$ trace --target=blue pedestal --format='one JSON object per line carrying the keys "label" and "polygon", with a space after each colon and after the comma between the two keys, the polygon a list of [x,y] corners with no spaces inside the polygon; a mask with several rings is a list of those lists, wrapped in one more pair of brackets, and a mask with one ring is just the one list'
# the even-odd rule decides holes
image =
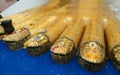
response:
{"label": "blue pedestal", "polygon": [[0,75],[120,75],[120,72],[119,72],[112,66],[108,60],[106,62],[104,67],[101,71],[97,72],[90,72],[82,68],[81,67],[78,62],[77,57],[73,59],[73,60],[66,64],[58,64],[53,61],[52,60],[50,55],[50,51],[49,51],[46,53],[42,55],[35,57],[30,56],[27,52],[26,49],[22,49],[17,51],[10,51],[8,47],[1,41],[0,42]]}

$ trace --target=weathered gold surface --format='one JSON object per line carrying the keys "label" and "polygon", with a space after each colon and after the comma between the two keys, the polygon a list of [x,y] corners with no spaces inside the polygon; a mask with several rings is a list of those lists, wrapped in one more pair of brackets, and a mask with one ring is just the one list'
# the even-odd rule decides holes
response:
{"label": "weathered gold surface", "polygon": [[[66,9],[64,12],[64,10],[60,11],[57,11],[56,14],[52,14],[52,13],[50,15],[50,12],[54,12],[52,11],[58,10],[56,9],[61,7],[61,6],[66,4],[66,2],[67,4],[69,0],[67,0],[63,5],[63,1],[58,0],[52,1],[44,5],[44,8],[40,7],[39,10],[38,10],[30,15],[33,15],[25,20],[21,21],[21,23],[24,23],[16,26],[15,24],[15,29],[18,30],[18,29],[22,29],[23,27],[29,29],[30,33],[31,37],[32,36],[40,32],[40,30],[44,28],[49,26],[50,27],[49,25],[52,25],[56,20],[56,19],[62,15],[64,15],[66,13]],[[44,15],[45,15],[44,17],[40,17]],[[22,33],[21,35],[23,35]],[[36,17],[33,17],[34,16]]]}
{"label": "weathered gold surface", "polygon": [[37,35],[36,35],[31,38],[24,43],[24,47],[36,47],[41,46],[47,42],[48,42],[48,38],[43,34],[39,34]]}
{"label": "weathered gold surface", "polygon": [[111,20],[108,24],[110,25],[107,27],[106,26],[105,33],[108,46],[109,52],[111,52],[115,46],[120,44],[120,27],[119,23],[111,22]]}
{"label": "weathered gold surface", "polygon": [[105,49],[101,48],[101,46],[95,42],[91,42],[87,43],[83,46],[81,46],[80,54],[83,59],[92,63],[100,63],[104,61],[105,57]]}
{"label": "weathered gold surface", "polygon": [[0,34],[4,33],[5,31],[3,27],[1,25],[0,27]]}
{"label": "weathered gold surface", "polygon": [[[45,32],[43,34],[47,35],[48,39],[46,39],[50,41],[50,43],[53,43],[57,37],[58,38],[58,36],[60,36],[60,34],[65,30],[66,27],[67,27],[66,23],[64,22],[64,19],[65,17],[61,17],[61,19],[60,19],[61,21],[57,20],[56,23],[53,23],[51,24],[51,23],[48,23],[46,24],[46,22],[45,22],[45,25],[41,25],[41,27],[37,29],[39,30],[40,33],[42,30],[45,30]],[[36,41],[35,42],[30,41],[30,39],[34,39],[34,36],[30,38],[28,41],[25,42],[25,45],[27,47],[30,46],[30,44],[32,44],[31,46],[33,45],[33,43],[37,42],[36,46],[39,46],[40,43],[42,42],[43,40],[40,41],[38,42]],[[34,35],[37,36],[40,35],[41,33]],[[43,36],[43,38],[46,38],[46,36]],[[62,24],[62,26],[59,25]],[[50,24],[50,25],[49,25]],[[52,25],[53,24],[53,25]],[[32,32],[33,33],[33,32]],[[29,43],[28,43],[29,42]],[[35,45],[34,46],[35,46]]]}
{"label": "weathered gold surface", "polygon": [[[80,53],[79,53],[82,58],[90,62],[99,63],[104,61],[105,57],[105,47],[104,34],[103,25],[98,21],[93,19],[93,21],[92,19],[88,25],[87,25],[83,34],[83,35],[80,48]],[[102,48],[101,46],[102,44]]]}
{"label": "weathered gold surface", "polygon": [[119,64],[120,62],[120,46],[116,47],[113,49],[113,53],[115,56],[115,58]]}
{"label": "weathered gold surface", "polygon": [[[54,12],[59,8],[63,6],[69,2],[71,1],[69,0],[64,0],[66,1],[58,0],[52,0],[50,1],[44,5],[43,6],[39,6],[35,8],[27,10],[23,12],[16,14],[16,16],[11,16],[7,18],[11,18],[13,20],[13,24],[16,30],[17,30],[24,27],[25,26],[30,27],[28,26],[34,25],[38,23],[39,23],[40,20],[43,15],[46,15],[46,17],[49,13]],[[24,14],[26,15],[23,15]]]}
{"label": "weathered gold surface", "polygon": [[[117,63],[120,63],[120,27],[119,22],[116,21],[115,23],[113,19],[113,22],[110,21],[108,24],[110,25],[107,27],[106,26],[105,32],[107,44],[107,46],[109,54],[110,57],[114,57],[117,61]],[[113,56],[111,56],[111,53],[115,55]]]}
{"label": "weathered gold surface", "polygon": [[73,41],[68,39],[69,38],[60,38],[53,44],[55,45],[51,46],[51,50],[53,53],[66,55],[66,54],[71,52],[73,50],[74,46],[74,45]]}
{"label": "weathered gold surface", "polygon": [[[13,21],[16,30],[23,28],[23,27],[28,28],[32,36],[36,35],[34,36],[40,35],[39,31],[40,32],[43,30],[45,30],[44,35],[45,33],[48,37],[47,41],[48,39],[50,42],[50,44],[53,44],[53,48],[51,48],[52,51],[56,53],[65,54],[69,53],[72,50],[73,44],[71,46],[72,41],[71,41],[72,39],[76,49],[78,46],[78,44],[80,40],[81,35],[82,37],[82,39],[80,45],[81,48],[79,53],[82,58],[90,62],[95,63],[101,63],[104,61],[105,57],[105,42],[104,40],[106,39],[107,44],[106,44],[108,48],[108,52],[110,53],[113,51],[115,55],[115,59],[117,59],[117,62],[120,62],[120,51],[119,47],[115,47],[120,45],[120,24],[118,20],[111,10],[108,6],[105,0],[70,0],[72,1],[68,0],[52,0],[52,1],[39,8],[34,11],[31,11],[31,13],[26,13],[29,15],[25,18],[23,18],[24,16],[20,14],[18,14],[12,17],[14,21],[14,23]],[[32,42],[30,39],[28,44],[27,42],[27,46],[30,42],[30,46],[37,46],[41,45],[41,44],[40,40],[39,42],[35,40],[35,42]],[[84,28],[84,24],[85,26],[84,34],[82,36],[82,32]],[[65,37],[70,39],[60,39],[61,37]],[[18,21],[17,20],[21,18],[22,16],[22,19]],[[53,50],[54,48],[54,47],[58,50]],[[59,45],[61,47],[59,47],[55,45]],[[104,30],[105,32],[105,38],[104,35]],[[70,2],[69,4],[66,3]],[[63,5],[67,4],[66,6]],[[33,39],[34,37],[30,38]],[[57,38],[59,38],[58,41]],[[55,43],[55,44],[52,43],[56,42]],[[69,50],[67,49],[70,48]]]}
{"label": "weathered gold surface", "polygon": [[[22,30],[18,30],[12,34],[9,35],[2,39],[5,41],[19,41],[23,39],[23,36],[25,38],[31,34],[29,33],[28,29],[20,29]],[[21,34],[22,34],[22,35],[21,36]]]}
{"label": "weathered gold surface", "polygon": [[[54,43],[52,47],[57,45],[58,47],[53,50],[51,49],[52,52],[60,54],[66,54],[71,52],[74,47],[75,47],[75,50],[77,48],[81,38],[83,31],[84,27],[84,23],[81,21],[79,20],[81,19],[77,19],[76,21],[76,19],[69,25],[68,26],[57,41]],[[62,42],[66,45],[64,46],[58,46],[60,42],[61,43]],[[64,38],[61,37],[65,37],[66,38],[66,42],[64,39]]]}

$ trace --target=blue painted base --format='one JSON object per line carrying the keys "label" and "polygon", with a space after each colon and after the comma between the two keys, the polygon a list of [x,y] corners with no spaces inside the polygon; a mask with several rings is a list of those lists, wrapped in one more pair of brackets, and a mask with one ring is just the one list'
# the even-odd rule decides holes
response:
{"label": "blue painted base", "polygon": [[1,41],[0,42],[0,48],[1,46],[0,53],[0,75],[84,75],[82,74],[87,75],[120,75],[120,72],[119,72],[111,65],[109,61],[106,61],[104,68],[101,71],[97,72],[90,72],[82,68],[81,67],[78,62],[77,57],[73,59],[73,60],[66,64],[58,64],[53,61],[52,60],[50,56],[50,52],[49,51],[46,53],[42,55],[35,57],[30,56],[25,49],[23,49],[16,51],[10,51],[8,47],[7,48],[6,44]]}

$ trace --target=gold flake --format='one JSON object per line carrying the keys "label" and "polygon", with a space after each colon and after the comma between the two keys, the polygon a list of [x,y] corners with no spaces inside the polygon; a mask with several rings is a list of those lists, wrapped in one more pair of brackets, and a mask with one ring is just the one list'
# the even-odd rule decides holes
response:
{"label": "gold flake", "polygon": [[57,45],[60,46],[64,46],[64,42],[61,42]]}
{"label": "gold flake", "polygon": [[[88,46],[86,43],[86,45],[81,47],[82,49],[80,51],[81,57],[86,60],[93,63],[99,63],[103,61],[105,56],[104,54],[106,53],[98,46],[97,47],[97,43],[93,42],[90,42]],[[101,55],[102,53],[102,57]]]}

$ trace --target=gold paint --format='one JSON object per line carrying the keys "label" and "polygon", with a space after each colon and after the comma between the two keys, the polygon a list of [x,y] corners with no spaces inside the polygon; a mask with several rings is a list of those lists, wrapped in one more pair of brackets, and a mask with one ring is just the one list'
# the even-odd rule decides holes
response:
{"label": "gold paint", "polygon": [[[53,45],[53,46],[57,46],[58,47],[53,50],[50,50],[54,53],[61,54],[65,55],[70,52],[72,51],[70,50],[72,50],[74,46],[72,41],[68,39],[64,38],[60,38],[62,39],[58,39]],[[65,44],[61,46],[59,46],[59,43],[61,43],[61,42]]]}
{"label": "gold paint", "polygon": [[26,37],[30,34],[28,30],[26,29],[21,29],[23,30],[19,30],[12,34],[8,35],[3,38],[4,41],[19,41]]}
{"label": "gold paint", "polygon": [[115,57],[118,63],[120,63],[120,49],[115,55]]}
{"label": "gold paint", "polygon": [[[99,63],[103,62],[103,61],[105,57],[105,51],[101,48],[100,47],[97,43],[94,42],[91,42],[89,43],[88,43],[84,46],[81,47],[80,54],[82,58],[90,62],[95,63]],[[94,44],[95,47],[90,48],[91,44],[92,43],[93,44],[94,43],[95,45]],[[87,46],[87,44],[88,44],[88,45]],[[89,46],[89,47],[88,48],[88,46]],[[87,47],[87,48],[86,49],[86,47]]]}
{"label": "gold paint", "polygon": [[120,46],[119,46],[115,48],[114,48],[113,52],[115,56],[115,58],[120,64]]}
{"label": "gold paint", "polygon": [[[36,47],[44,45],[47,41],[48,43],[48,41],[47,37],[43,34],[37,34],[39,35],[36,35],[31,38],[24,43],[24,46],[27,47]],[[36,38],[36,36],[40,37],[38,38]]]}
{"label": "gold paint", "polygon": [[0,34],[5,32],[3,27],[1,25],[0,28]]}
{"label": "gold paint", "polygon": [[[104,37],[104,30],[102,29],[105,29],[106,40],[107,40],[109,52],[110,53],[112,52],[113,48],[120,44],[120,24],[118,20],[106,3],[105,0],[74,0],[63,8],[59,8],[61,7],[69,2],[71,0],[53,0],[49,2],[41,7],[37,7],[37,9],[32,9],[32,11],[26,11],[23,17],[23,13],[20,13],[10,17],[8,18],[12,18],[14,25],[15,29],[22,29],[20,28],[26,27],[30,30],[31,36],[38,34],[40,30],[45,29],[47,30],[46,34],[49,38],[51,45],[61,34],[61,37],[67,37],[71,39],[72,39],[75,44],[75,47],[77,47],[80,39],[83,27],[81,26],[85,24],[86,28],[81,43],[81,45],[87,42],[94,41],[98,42],[99,43],[105,48]],[[94,59],[100,58],[101,61],[103,59],[99,57],[99,54],[94,53],[96,52],[96,48],[98,48],[98,50],[102,50],[101,49],[96,43],[96,47],[95,45],[88,46],[90,45],[88,43],[84,49],[90,51],[86,52],[83,51],[83,54],[90,53],[88,52],[95,54],[93,57]],[[118,53],[119,55],[119,51],[116,49],[115,48],[116,58],[119,58]],[[102,56],[104,56],[104,50],[99,53],[103,53]],[[25,18],[24,17],[26,14],[27,13],[28,16]],[[35,42],[35,46],[37,44],[39,44]],[[32,23],[33,25],[31,26],[30,24]],[[99,62],[95,60],[94,62]],[[80,26],[82,27],[80,30]],[[67,26],[69,27],[66,28],[66,26]],[[20,21],[17,20],[20,19]],[[63,46],[62,49],[64,49]],[[78,24],[80,23],[81,25]],[[66,29],[65,31],[65,27]],[[64,30],[64,34],[63,32]],[[78,33],[79,31],[79,35]],[[12,37],[11,39],[13,39]]]}

